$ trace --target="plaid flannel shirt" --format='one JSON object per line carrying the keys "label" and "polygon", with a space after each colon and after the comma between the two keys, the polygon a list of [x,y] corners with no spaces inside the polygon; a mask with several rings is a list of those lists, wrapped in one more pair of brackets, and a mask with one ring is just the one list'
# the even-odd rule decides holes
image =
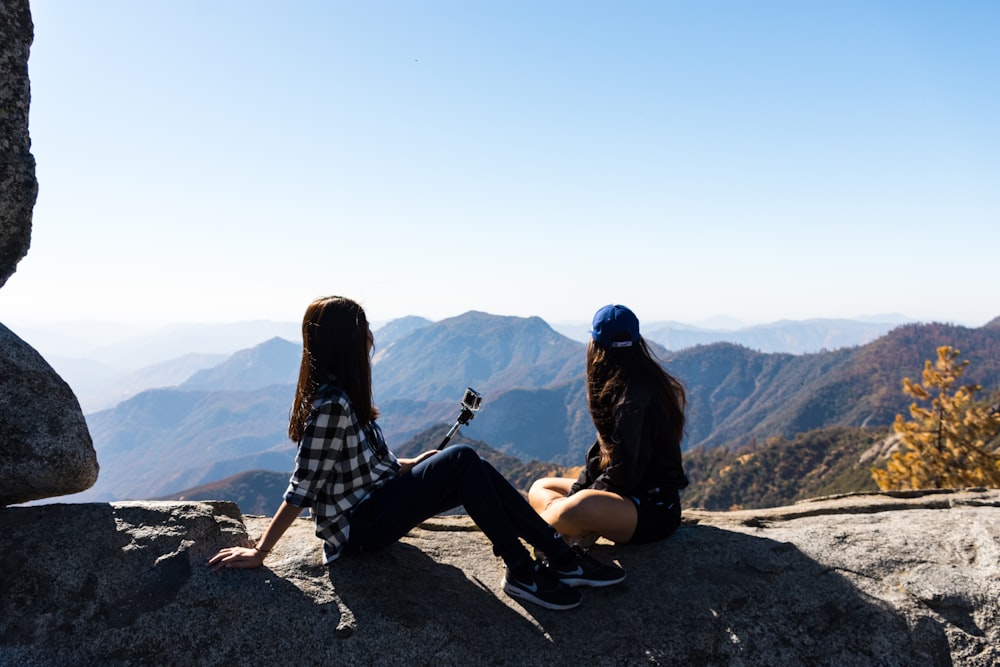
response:
{"label": "plaid flannel shirt", "polygon": [[319,388],[298,447],[296,466],[283,499],[291,505],[310,508],[316,522],[316,535],[324,541],[325,562],[330,563],[339,556],[349,537],[350,510],[375,488],[398,474],[399,463],[386,445],[380,429],[375,422],[361,426],[347,396],[339,387],[327,383]]}

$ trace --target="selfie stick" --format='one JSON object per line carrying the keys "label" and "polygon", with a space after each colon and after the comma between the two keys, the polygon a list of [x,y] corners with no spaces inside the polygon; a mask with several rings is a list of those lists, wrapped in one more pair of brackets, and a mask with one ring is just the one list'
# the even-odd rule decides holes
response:
{"label": "selfie stick", "polygon": [[444,449],[458,430],[461,425],[467,425],[470,420],[474,418],[474,413],[479,409],[481,402],[481,397],[475,390],[468,388],[463,398],[461,406],[461,411],[455,423],[448,432],[437,449]]}

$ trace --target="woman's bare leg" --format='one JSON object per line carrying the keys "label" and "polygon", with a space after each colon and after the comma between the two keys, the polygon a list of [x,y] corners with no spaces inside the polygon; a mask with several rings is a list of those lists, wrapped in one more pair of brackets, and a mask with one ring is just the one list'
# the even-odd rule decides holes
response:
{"label": "woman's bare leg", "polygon": [[534,483],[529,492],[529,502],[545,521],[563,535],[570,537],[583,537],[591,533],[599,535],[616,542],[626,542],[634,533],[637,522],[637,511],[633,502],[614,493],[589,489],[583,489],[569,497],[569,490],[575,480],[567,478],[543,478]]}
{"label": "woman's bare leg", "polygon": [[528,500],[532,507],[540,514],[544,511],[553,500],[564,498],[569,495],[571,487],[575,480],[571,478],[557,477],[541,478],[534,482],[530,488],[528,494]]}

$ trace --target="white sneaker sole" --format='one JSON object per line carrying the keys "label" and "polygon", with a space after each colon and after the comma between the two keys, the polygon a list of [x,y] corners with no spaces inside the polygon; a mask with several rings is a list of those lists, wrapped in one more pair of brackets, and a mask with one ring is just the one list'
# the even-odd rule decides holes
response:
{"label": "white sneaker sole", "polygon": [[543,599],[536,596],[532,593],[511,583],[505,578],[503,585],[503,589],[505,593],[514,598],[525,600],[547,609],[554,610],[566,610],[574,608],[581,604],[582,599],[578,599],[574,602],[570,603],[554,603]]}
{"label": "white sneaker sole", "polygon": [[560,581],[565,584],[572,587],[605,587],[620,583],[625,580],[626,576],[624,572],[619,578],[606,580],[595,580],[584,578],[564,578],[560,577]]}

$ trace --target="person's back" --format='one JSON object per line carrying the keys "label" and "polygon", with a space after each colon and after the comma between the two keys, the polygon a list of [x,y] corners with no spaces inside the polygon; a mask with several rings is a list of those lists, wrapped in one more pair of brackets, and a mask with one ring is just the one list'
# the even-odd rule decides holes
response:
{"label": "person's back", "polygon": [[529,500],[538,513],[565,536],[577,537],[600,535],[621,543],[647,542],[669,536],[680,522],[679,490],[687,486],[680,446],[684,423],[684,389],[678,381],[667,373],[651,353],[640,335],[638,318],[625,306],[609,305],[595,314],[587,356],[588,406],[599,437],[587,452],[584,469],[576,481],[566,478],[547,478],[537,481],[529,492]]}

